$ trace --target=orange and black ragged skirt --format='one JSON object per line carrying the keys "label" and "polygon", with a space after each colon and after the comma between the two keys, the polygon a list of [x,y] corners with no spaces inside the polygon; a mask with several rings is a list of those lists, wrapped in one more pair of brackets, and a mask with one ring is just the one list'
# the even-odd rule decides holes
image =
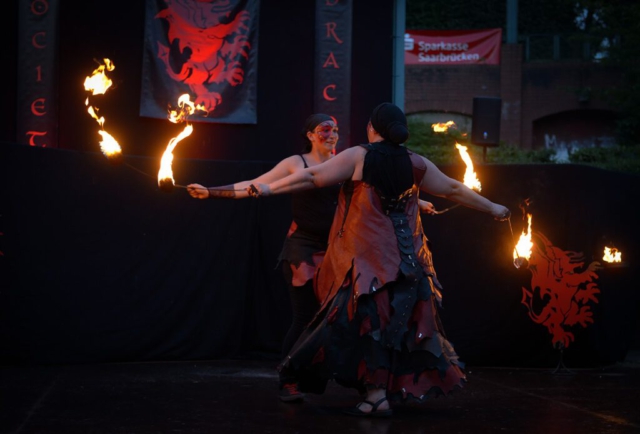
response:
{"label": "orange and black ragged skirt", "polygon": [[438,312],[439,307],[432,278],[424,273],[421,267],[408,267],[402,264],[398,279],[368,294],[358,296],[353,293],[353,284],[355,277],[350,270],[332,300],[326,302],[284,360],[280,363],[279,369],[293,370],[299,379],[302,392],[323,393],[328,381],[333,379],[339,384],[365,392],[367,388],[386,388],[388,397],[392,401],[422,401],[430,396],[447,395],[466,381],[461,363],[451,343],[446,339]]}

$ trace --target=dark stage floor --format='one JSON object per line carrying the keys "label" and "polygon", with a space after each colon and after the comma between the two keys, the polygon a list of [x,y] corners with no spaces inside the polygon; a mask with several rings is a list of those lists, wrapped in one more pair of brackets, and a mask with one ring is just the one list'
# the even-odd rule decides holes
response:
{"label": "dark stage floor", "polygon": [[331,434],[350,433],[383,434],[408,433],[532,433],[549,434],[640,433],[640,362],[628,359],[623,363],[602,369],[579,370],[553,374],[551,370],[469,368],[467,387],[445,398],[441,397],[420,406],[396,406],[392,419],[362,419],[342,414],[341,410],[358,402],[357,393],[331,383],[325,395],[310,395],[304,404],[284,404],[277,399],[274,362],[239,361],[115,364],[47,367],[0,367],[0,428],[2,433],[118,434],[181,433],[327,433]]}

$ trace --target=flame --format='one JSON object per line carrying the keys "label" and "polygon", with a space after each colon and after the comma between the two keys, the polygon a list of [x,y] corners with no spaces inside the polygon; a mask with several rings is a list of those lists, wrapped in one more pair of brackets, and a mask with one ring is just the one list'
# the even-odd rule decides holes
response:
{"label": "flame", "polygon": [[[104,129],[105,118],[103,116],[99,117],[97,113],[98,109],[89,104],[89,98],[87,97],[84,104],[88,107],[87,111],[97,122],[100,126],[101,130],[99,132],[103,140],[99,143],[102,152],[111,162],[117,162],[121,156],[121,148],[117,141]],[[84,87],[86,91],[91,92],[92,95],[105,94],[112,84],[112,80],[106,76],[105,71],[113,71],[116,67],[109,59],[105,58],[104,63],[94,70],[92,75],[85,78]]]}
{"label": "flame", "polygon": [[614,247],[605,247],[604,249],[604,253],[603,260],[606,262],[612,263],[614,262],[618,263],[622,262],[621,257],[621,251]]}
{"label": "flame", "polygon": [[481,184],[474,171],[473,163],[467,151],[467,147],[456,143],[456,147],[459,151],[461,157],[465,163],[467,167],[464,176],[464,184],[468,187],[477,191],[481,191]]}
{"label": "flame", "polygon": [[87,98],[84,104],[88,106],[88,112],[98,123],[101,127],[103,127],[105,119],[104,117],[98,117],[97,114],[96,109],[93,108],[95,107],[89,106],[89,99]]}
{"label": "flame", "polygon": [[209,113],[203,105],[196,105],[194,102],[190,101],[190,97],[189,94],[184,94],[179,97],[178,102],[178,110],[169,110],[169,120],[174,123],[178,123],[184,121],[186,121],[188,116],[192,114],[197,110],[204,111],[207,115]]}
{"label": "flame", "polygon": [[456,128],[456,124],[452,121],[448,121],[445,123],[436,123],[432,124],[432,128],[434,132],[447,132],[450,127],[452,128]]}
{"label": "flame", "polygon": [[119,143],[107,132],[103,130],[97,132],[102,136],[102,141],[100,142],[100,146],[102,151],[107,157],[114,156],[121,153],[121,149]]}
{"label": "flame", "polygon": [[514,259],[521,258],[530,259],[532,251],[533,243],[532,244],[531,229],[532,215],[528,213],[527,216],[528,222],[528,226],[526,234],[524,229],[517,244],[514,249],[513,255]]}
{"label": "flame", "polygon": [[172,166],[173,156],[172,152],[179,142],[193,133],[193,125],[187,124],[183,130],[178,136],[171,139],[161,159],[161,165],[158,174],[158,182],[160,186],[169,182],[172,186],[176,183],[173,178]]}
{"label": "flame", "polygon": [[100,65],[97,69],[95,69],[90,77],[86,77],[84,84],[85,90],[92,92],[92,95],[104,94],[107,90],[112,84],[112,80],[107,77],[105,73],[105,69],[108,71],[112,71],[115,69],[115,65],[106,57],[104,60],[105,63]]}
{"label": "flame", "polygon": [[[161,160],[160,168],[158,174],[158,184],[161,189],[171,189],[175,184],[173,177],[172,167],[173,157],[173,151],[179,142],[193,133],[193,128],[188,122],[182,132],[176,137],[172,138],[169,142]],[[174,110],[169,110],[169,121],[174,123],[187,122],[187,118],[197,110],[204,111],[206,115],[208,113],[204,106],[193,103],[190,99],[190,94],[182,94],[178,100],[178,109]]]}

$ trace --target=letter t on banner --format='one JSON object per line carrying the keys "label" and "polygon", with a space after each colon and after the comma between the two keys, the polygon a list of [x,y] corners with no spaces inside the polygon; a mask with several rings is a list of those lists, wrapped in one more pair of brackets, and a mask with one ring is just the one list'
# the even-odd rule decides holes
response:
{"label": "letter t on banner", "polygon": [[337,121],[340,133],[340,137],[337,147],[337,153],[350,146],[351,72],[352,4],[352,0],[316,0],[315,43],[315,66],[314,109],[315,113],[324,113],[334,117]]}

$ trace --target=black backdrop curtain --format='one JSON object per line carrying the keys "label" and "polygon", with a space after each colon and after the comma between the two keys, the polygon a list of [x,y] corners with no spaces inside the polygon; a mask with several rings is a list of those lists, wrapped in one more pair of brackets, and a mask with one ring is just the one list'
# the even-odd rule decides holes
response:
{"label": "black backdrop curtain", "polygon": [[[178,187],[168,194],[157,189],[157,159],[126,156],[124,165],[111,166],[101,154],[1,143],[0,156],[0,364],[186,360],[235,357],[278,357],[281,341],[291,320],[288,296],[275,262],[291,219],[288,195],[254,200],[194,200]],[[543,232],[560,250],[584,252],[586,263],[601,259],[603,243],[611,239],[622,252],[625,266],[598,270],[599,302],[589,304],[594,323],[572,328],[576,340],[563,352],[568,367],[604,364],[621,360],[636,339],[640,298],[637,291],[639,230],[631,194],[640,187],[640,178],[581,166],[568,165],[476,166],[485,196],[509,206],[514,213],[513,224],[516,238],[523,228],[517,206],[524,198],[532,198],[533,230]],[[436,271],[444,287],[443,325],[463,361],[471,365],[514,366],[555,366],[558,356],[546,327],[531,320],[521,302],[522,288],[531,286],[531,273],[513,267],[511,234],[506,223],[494,222],[489,215],[461,207],[438,216],[424,217],[424,228],[432,243]],[[253,177],[269,169],[273,163],[175,159],[173,166],[176,184],[221,185]],[[461,179],[464,167],[442,167],[446,174]],[[441,210],[452,203],[428,197]]]}
{"label": "black backdrop curtain", "polygon": [[[166,194],[156,187],[157,160],[125,156],[126,165],[111,166],[101,154],[1,145],[3,176],[1,258],[2,363],[43,363],[195,359],[277,352],[290,318],[288,298],[275,261],[290,222],[289,198],[283,196],[261,201],[234,201],[194,200],[182,188]],[[176,183],[200,182],[211,185],[249,179],[271,168],[270,162],[217,162],[198,160],[174,161]]]}

